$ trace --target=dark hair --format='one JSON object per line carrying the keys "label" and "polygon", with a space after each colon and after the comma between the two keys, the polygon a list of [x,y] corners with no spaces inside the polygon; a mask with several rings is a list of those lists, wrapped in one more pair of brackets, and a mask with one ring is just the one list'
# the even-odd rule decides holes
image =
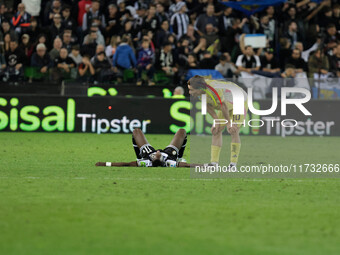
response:
{"label": "dark hair", "polygon": [[73,46],[72,45],[72,50],[76,50],[79,51],[80,50],[80,46],[78,44]]}
{"label": "dark hair", "polygon": [[65,5],[62,9],[62,11],[68,10],[71,11],[71,6],[69,5]]}
{"label": "dark hair", "polygon": [[128,43],[129,41],[129,36],[126,34],[125,33],[122,37],[121,42],[124,43]]}
{"label": "dark hair", "polygon": [[337,27],[332,23],[331,23],[327,25],[326,29],[328,30],[330,28]]}
{"label": "dark hair", "polygon": [[226,61],[227,59],[225,55],[221,55],[219,59],[221,61]]}
{"label": "dark hair", "polygon": [[165,41],[162,46],[163,47],[169,46],[170,45],[171,46],[172,45],[169,41]]}
{"label": "dark hair", "polygon": [[288,27],[293,23],[297,24],[296,21],[292,20],[288,23]]}
{"label": "dark hair", "polygon": [[206,86],[206,84],[203,77],[198,75],[195,75],[195,76],[189,79],[188,84],[189,85],[193,87],[195,89],[205,88]]}
{"label": "dark hair", "polygon": [[162,166],[162,162],[158,159],[157,159],[153,161],[152,162],[152,167],[161,167]]}
{"label": "dark hair", "polygon": [[325,13],[332,11],[332,8],[328,6],[325,6],[323,10],[324,14]]}

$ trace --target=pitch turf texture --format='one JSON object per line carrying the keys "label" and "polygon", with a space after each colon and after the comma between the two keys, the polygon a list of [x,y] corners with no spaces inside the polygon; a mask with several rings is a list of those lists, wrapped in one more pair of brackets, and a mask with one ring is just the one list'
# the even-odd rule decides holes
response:
{"label": "pitch turf texture", "polygon": [[[134,159],[130,135],[59,134],[33,133],[0,133],[1,146],[0,151],[0,254],[166,254],[298,254],[340,254],[340,179],[191,179],[187,169],[143,168],[99,168],[94,166],[95,161],[129,161]],[[256,163],[260,161],[275,163],[339,163],[339,138],[331,137],[244,137],[240,162]],[[148,135],[148,140],[158,148],[167,145],[172,136],[165,135]],[[287,154],[278,152],[277,145],[286,150]]]}

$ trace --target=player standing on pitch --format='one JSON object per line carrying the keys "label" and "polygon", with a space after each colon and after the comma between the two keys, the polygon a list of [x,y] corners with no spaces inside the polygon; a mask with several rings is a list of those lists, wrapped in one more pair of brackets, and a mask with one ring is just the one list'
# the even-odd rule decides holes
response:
{"label": "player standing on pitch", "polygon": [[[211,87],[217,92],[218,96],[213,93],[209,94],[212,96],[207,96],[207,112],[215,119],[223,119],[227,120],[227,124],[215,124],[211,129],[212,134],[211,157],[211,164],[217,165],[219,161],[222,144],[222,133],[226,125],[227,126],[227,130],[231,137],[231,143],[230,168],[236,168],[241,146],[241,142],[239,134],[240,128],[244,121],[245,120],[248,108],[246,92],[234,83],[222,80],[206,79],[200,76],[196,75],[189,80],[188,83],[189,92],[191,96],[200,96],[206,93],[205,90],[207,87]],[[244,108],[245,110],[243,115],[234,115],[233,110],[233,96],[231,92],[234,88],[241,89],[244,94]],[[217,88],[217,84],[220,88],[222,84],[225,89]]]}

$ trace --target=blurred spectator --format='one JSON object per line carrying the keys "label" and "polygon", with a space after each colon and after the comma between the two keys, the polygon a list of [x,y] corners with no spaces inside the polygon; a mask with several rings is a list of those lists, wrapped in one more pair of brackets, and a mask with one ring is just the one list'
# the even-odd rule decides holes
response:
{"label": "blurred spectator", "polygon": [[94,56],[96,52],[96,48],[98,44],[97,45],[96,39],[97,41],[97,32],[95,31],[91,31],[84,39],[84,41],[81,48],[81,55],[88,55],[91,57],[93,57]]}
{"label": "blurred spectator", "polygon": [[90,60],[90,56],[86,55],[82,57],[82,62],[79,64],[78,69],[78,77],[79,81],[88,82],[92,82],[93,80],[93,78],[92,78],[95,74],[95,70]]}
{"label": "blurred spectator", "polygon": [[15,29],[19,34],[27,32],[28,29],[30,25],[31,15],[25,11],[25,6],[23,3],[19,3],[21,4],[18,4],[18,9],[16,13],[12,18],[12,24]]}
{"label": "blurred spectator", "polygon": [[50,39],[53,40],[58,36],[62,36],[61,35],[64,29],[64,27],[62,23],[62,19],[60,14],[55,14],[53,17],[53,24],[50,26],[49,31],[50,35]]}
{"label": "blurred spectator", "polygon": [[242,72],[242,71],[250,73],[254,70],[259,70],[261,66],[261,64],[260,60],[258,56],[254,54],[253,48],[251,46],[247,45],[248,46],[245,46],[244,54],[238,56],[236,63],[236,65],[239,71]]}
{"label": "blurred spectator", "polygon": [[212,56],[211,52],[207,51],[203,53],[203,58],[199,63],[199,69],[215,69],[216,64],[217,66],[218,60],[214,57]]}
{"label": "blurred spectator", "polygon": [[311,78],[313,78],[315,73],[318,74],[327,74],[329,70],[329,64],[328,57],[324,55],[324,54],[321,49],[317,49],[314,53],[309,59],[308,64],[308,76]]}
{"label": "blurred spectator", "polygon": [[187,28],[187,33],[182,36],[182,38],[184,38],[188,39],[189,43],[189,48],[191,52],[195,47],[199,39],[199,36],[197,32],[195,31],[194,26],[195,25],[189,24]]}
{"label": "blurred spectator", "polygon": [[221,51],[224,52],[228,52],[232,57],[234,60],[233,53],[238,46],[238,42],[236,38],[237,38],[241,35],[243,27],[248,20],[247,18],[243,18],[241,22],[239,18],[236,18],[232,20],[232,26],[228,27],[227,31],[223,34],[221,46]]}
{"label": "blurred spectator", "polygon": [[301,58],[301,52],[297,49],[293,49],[291,56],[288,60],[287,59],[286,65],[294,66],[295,70],[297,73],[306,72],[307,70],[307,65],[305,61]]}
{"label": "blurred spectator", "polygon": [[174,90],[172,98],[185,98],[184,93],[185,92],[183,88],[184,87],[178,86],[174,89]]}
{"label": "blurred spectator", "polygon": [[67,49],[70,54],[73,45],[72,40],[72,32],[70,31],[65,31],[62,35],[63,42],[63,46],[62,47]]}
{"label": "blurred spectator", "polygon": [[257,30],[256,29],[256,33],[265,34],[270,45],[272,45],[273,39],[274,41],[275,27],[270,26],[269,21],[270,23],[269,16],[265,15],[263,15],[260,19],[260,21],[258,25],[259,26]]}
{"label": "blurred spectator", "polygon": [[187,62],[187,57],[190,51],[189,46],[189,40],[187,38],[183,37],[182,38],[178,44],[178,49],[177,47],[178,55],[178,61],[180,66],[185,66],[186,60]]}
{"label": "blurred spectator", "polygon": [[93,0],[92,3],[91,8],[84,14],[83,18],[82,27],[83,31],[87,31],[90,27],[91,25],[96,24],[98,27],[105,28],[106,24],[105,23],[105,18],[104,14],[101,13],[100,8],[100,1],[98,0]]}
{"label": "blurred spectator", "polygon": [[96,24],[93,24],[90,29],[88,34],[85,36],[84,40],[84,44],[90,44],[95,43],[99,45],[105,45],[105,41],[103,35],[102,36],[101,32]]}
{"label": "blurred spectator", "polygon": [[[205,40],[206,39],[208,47],[208,50],[213,54],[218,52],[219,46],[219,38],[216,31],[216,28],[214,28],[213,24],[209,23],[206,26],[204,36]],[[210,48],[211,47],[213,48]]]}
{"label": "blurred spectator", "polygon": [[144,19],[142,28],[146,30],[147,31],[151,31],[154,33],[155,33],[159,26],[159,21],[156,15],[156,6],[152,4],[150,4],[147,15]]}
{"label": "blurred spectator", "polygon": [[301,37],[299,33],[298,34],[298,29],[297,25],[295,21],[291,21],[288,25],[288,29],[284,36],[289,39],[291,47],[292,50],[295,46],[296,42],[301,41]]}
{"label": "blurred spectator", "polygon": [[340,40],[340,34],[337,32],[336,27],[334,24],[330,24],[327,26],[326,35],[324,41],[325,47],[326,45],[327,49],[334,48],[339,40]]}
{"label": "blurred spectator", "polygon": [[8,11],[8,9],[4,3],[0,3],[0,23],[1,25],[3,21],[8,20],[8,18],[6,14]]}
{"label": "blurred spectator", "polygon": [[230,7],[226,7],[223,12],[223,15],[220,16],[218,22],[218,28],[221,36],[223,36],[223,34],[228,28],[232,26],[232,22],[233,18],[232,13],[232,8]]}
{"label": "blurred spectator", "polygon": [[78,3],[78,25],[81,26],[83,25],[83,18],[85,13],[90,10],[92,2],[91,0],[80,0]]}
{"label": "blurred spectator", "polygon": [[186,71],[190,69],[198,69],[198,65],[195,54],[191,54],[193,53],[189,54],[187,58],[187,62],[184,68]]}
{"label": "blurred spectator", "polygon": [[3,40],[4,40],[5,35],[8,34],[14,34],[15,32],[11,29],[11,25],[10,25],[9,21],[5,20],[3,20],[1,24],[0,39]]}
{"label": "blurred spectator", "polygon": [[178,40],[182,35],[186,34],[188,25],[189,25],[189,18],[187,14],[186,15],[187,9],[185,2],[179,1],[176,5],[176,12],[171,18],[170,24],[172,27],[173,32],[176,36]]}
{"label": "blurred spectator", "polygon": [[215,70],[219,71],[225,78],[233,78],[234,75],[238,74],[238,71],[234,64],[231,62],[231,58],[229,54],[230,53],[225,53],[221,55],[219,59],[219,64],[215,66]]}
{"label": "blurred spectator", "polygon": [[150,45],[149,40],[145,39],[143,39],[142,46],[138,53],[137,68],[138,71],[137,76],[137,84],[139,87],[142,83],[141,76],[142,78],[142,72],[145,71],[149,80],[147,85],[152,86],[156,84],[153,81],[154,69],[153,65],[154,61],[154,52],[150,49]]}
{"label": "blurred spectator", "polygon": [[193,53],[195,53],[197,57],[197,58],[199,61],[203,59],[203,53],[206,52],[207,48],[207,42],[206,38],[202,37],[199,40],[199,41],[198,45],[194,48]]}
{"label": "blurred spectator", "polygon": [[117,68],[115,71],[117,72],[118,70],[122,71],[126,69],[130,69],[135,67],[137,63],[133,50],[128,44],[129,39],[128,36],[124,35],[122,39],[122,43],[118,46],[116,51],[113,57],[113,67]]}
{"label": "blurred spectator", "polygon": [[53,44],[53,48],[50,50],[49,55],[52,61],[54,61],[58,56],[59,58],[59,54],[61,47],[62,49],[62,41],[58,36],[56,39],[55,37]]}
{"label": "blurred spectator", "polygon": [[[125,15],[121,17],[121,22],[123,25],[123,29],[122,33],[126,34],[130,34],[131,37],[135,40],[139,39],[142,32],[142,28],[144,19],[146,16],[147,12],[147,6],[144,4],[140,4],[137,10],[136,11],[136,15],[133,21],[129,16],[127,12],[128,11],[125,11]],[[125,3],[121,3],[121,5],[125,7]],[[124,13],[120,13],[121,16]],[[119,10],[122,11],[122,9]]]}
{"label": "blurred spectator", "polygon": [[[302,15],[299,14],[297,10],[297,7],[293,5],[291,5],[288,7],[288,11],[284,14],[284,20],[283,24],[284,24],[283,28],[286,30],[290,30],[289,27],[293,25],[292,29],[296,27],[296,32],[298,32],[298,36],[299,36],[298,40],[300,41],[304,41],[304,26],[302,18]],[[294,43],[292,40],[292,45],[294,45]],[[296,24],[292,24],[293,21]]]}
{"label": "blurred spectator", "polygon": [[36,18],[33,17],[31,20],[31,27],[30,25],[28,32],[27,32],[29,35],[32,43],[33,42],[37,41],[39,35],[42,34],[42,28],[39,26],[37,21]]}
{"label": "blurred spectator", "polygon": [[47,74],[49,70],[53,65],[53,63],[50,58],[49,54],[46,53],[47,48],[46,47],[44,44],[41,43],[37,45],[35,54],[34,52],[31,59],[31,65],[32,67],[36,67],[38,68],[40,73],[43,74]]}
{"label": "blurred spectator", "polygon": [[280,49],[279,54],[280,64],[280,68],[283,70],[287,61],[287,60],[291,54],[292,51],[291,48],[290,40],[286,39],[288,38],[280,38]]}
{"label": "blurred spectator", "polygon": [[169,22],[167,20],[163,20],[161,24],[160,29],[159,28],[155,35],[155,47],[159,49],[164,43],[167,39],[168,35],[170,35],[169,28]]}
{"label": "blurred spectator", "polygon": [[119,19],[117,11],[118,11],[117,6],[113,4],[110,4],[108,7],[108,14],[106,18],[107,24],[106,28],[105,28],[107,35],[108,38],[112,38],[112,36],[118,35],[121,29],[121,25]]}
{"label": "blurred spectator", "polygon": [[95,56],[101,52],[106,50],[105,49],[104,45],[97,45],[95,49],[95,54],[94,55],[91,59],[91,63],[93,64],[94,62]]}
{"label": "blurred spectator", "polygon": [[80,54],[80,50],[79,45],[76,45],[72,46],[72,49],[70,55],[69,53],[69,57],[73,59],[73,60],[76,64],[78,66],[81,62],[82,64],[82,56]]}
{"label": "blurred spectator", "polygon": [[3,79],[5,74],[6,68],[6,62],[5,57],[3,53],[4,52],[0,52],[0,78]]}
{"label": "blurred spectator", "polygon": [[200,36],[202,36],[207,32],[206,29],[206,25],[208,24],[212,24],[215,30],[217,33],[218,19],[214,16],[215,8],[213,4],[208,4],[206,9],[206,13],[199,15],[196,21],[195,26],[196,29]]}
{"label": "blurred spectator", "polygon": [[10,33],[6,33],[4,36],[4,41],[3,48],[5,52],[7,52],[11,49],[10,48],[11,34]]}
{"label": "blurred spectator", "polygon": [[38,38],[34,46],[34,50],[35,50],[37,45],[40,43],[46,44],[45,45],[48,49],[49,47],[47,39],[47,36],[45,34],[41,34],[37,36],[39,37]]}
{"label": "blurred spectator", "polygon": [[333,55],[330,59],[330,71],[335,75],[338,77],[340,77],[340,43],[339,43],[336,48],[333,49]]}
{"label": "blurred spectator", "polygon": [[165,42],[165,43],[162,48],[156,59],[157,63],[156,65],[158,69],[164,71],[165,74],[169,76],[173,76],[175,81],[179,81],[178,80],[177,74],[178,76],[177,58],[176,54],[173,52],[172,48],[172,44],[169,42]]}
{"label": "blurred spectator", "polygon": [[66,29],[71,29],[73,33],[75,33],[77,28],[77,24],[75,20],[71,15],[71,6],[67,5],[62,8],[62,26]]}
{"label": "blurred spectator", "polygon": [[162,3],[158,2],[156,5],[156,15],[158,19],[160,24],[164,21],[168,21],[169,19],[169,14],[166,12],[165,11],[164,5]]}
{"label": "blurred spectator", "polygon": [[267,48],[265,51],[264,56],[261,56],[260,58],[261,66],[261,70],[267,72],[275,73],[280,71],[279,65],[275,58],[274,57],[274,50],[271,48]]}
{"label": "blurred spectator", "polygon": [[14,81],[18,81],[22,76],[23,72],[23,67],[26,61],[24,52],[18,47],[18,43],[15,39],[11,39],[9,47],[9,51],[5,53],[6,65],[6,77],[7,81],[9,79]]}
{"label": "blurred spectator", "polygon": [[340,4],[338,3],[336,4],[334,4],[333,9],[333,23],[335,24],[337,32],[338,31],[340,31]]}
{"label": "blurred spectator", "polygon": [[[125,2],[124,0],[117,0],[118,12],[118,16],[121,23],[122,24],[123,24],[128,20],[130,19],[130,15],[129,12],[126,7]],[[141,13],[138,13],[139,12],[143,12],[144,10],[144,14],[145,16],[145,11],[147,8],[148,7],[143,4],[141,4],[138,9],[137,11],[139,18]]]}
{"label": "blurred spectator", "polygon": [[113,73],[112,67],[110,63],[106,57],[104,51],[100,51],[102,52],[98,52],[94,58],[93,63],[93,67],[95,71],[95,81],[100,82],[108,81],[112,80],[115,76],[114,71]]}
{"label": "blurred spectator", "polygon": [[66,48],[61,48],[59,56],[55,59],[54,64],[56,73],[56,77],[53,78],[56,80],[58,80],[55,78],[62,79],[69,79],[71,76],[71,71],[76,65],[76,64],[73,60],[73,59],[68,56],[68,52]]}
{"label": "blurred spectator", "polygon": [[301,52],[301,56],[304,61],[307,62],[308,62],[309,57],[310,53],[314,51],[318,48],[319,44],[317,43],[315,43],[312,47],[307,50],[304,51],[304,47],[302,43],[303,42],[296,42],[295,47],[297,49]]}
{"label": "blurred spectator", "polygon": [[134,23],[130,20],[126,20],[126,21],[123,25],[123,27],[121,33],[122,33],[129,36],[131,39],[132,37],[134,41],[138,41],[139,40],[139,36],[141,33],[141,26],[137,25],[137,24],[135,21],[136,28],[134,28]]}
{"label": "blurred spectator", "polygon": [[30,38],[28,34],[23,34],[21,38],[21,41],[19,47],[23,50],[26,57],[26,59],[30,59],[32,55],[33,51],[33,47],[30,41]]}
{"label": "blurred spectator", "polygon": [[107,47],[106,45],[105,52],[107,57],[111,60],[113,59],[113,55],[115,54],[117,48],[121,41],[121,37],[119,35],[115,35],[111,37],[110,43]]}
{"label": "blurred spectator", "polygon": [[319,21],[321,27],[327,27],[328,25],[333,23],[334,21],[332,15],[332,8],[329,6],[325,6],[322,11],[322,13],[321,17],[320,22]]}
{"label": "blurred spectator", "polygon": [[[45,25],[51,25],[53,21],[54,15],[59,14],[61,18],[62,13],[61,15],[61,1],[59,0],[53,0],[52,3],[47,10],[47,17],[45,19]],[[48,8],[48,5],[47,6]]]}

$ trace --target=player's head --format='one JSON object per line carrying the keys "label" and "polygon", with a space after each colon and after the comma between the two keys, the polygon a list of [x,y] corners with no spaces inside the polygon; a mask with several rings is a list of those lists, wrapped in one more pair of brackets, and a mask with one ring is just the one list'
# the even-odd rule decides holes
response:
{"label": "player's head", "polygon": [[161,167],[163,165],[162,162],[162,155],[160,151],[158,149],[157,151],[150,156],[150,157],[152,161],[152,166],[155,167]]}
{"label": "player's head", "polygon": [[188,82],[189,94],[193,96],[198,96],[204,93],[204,90],[206,86],[206,84],[203,77],[198,75],[193,76],[195,77],[190,78]]}

